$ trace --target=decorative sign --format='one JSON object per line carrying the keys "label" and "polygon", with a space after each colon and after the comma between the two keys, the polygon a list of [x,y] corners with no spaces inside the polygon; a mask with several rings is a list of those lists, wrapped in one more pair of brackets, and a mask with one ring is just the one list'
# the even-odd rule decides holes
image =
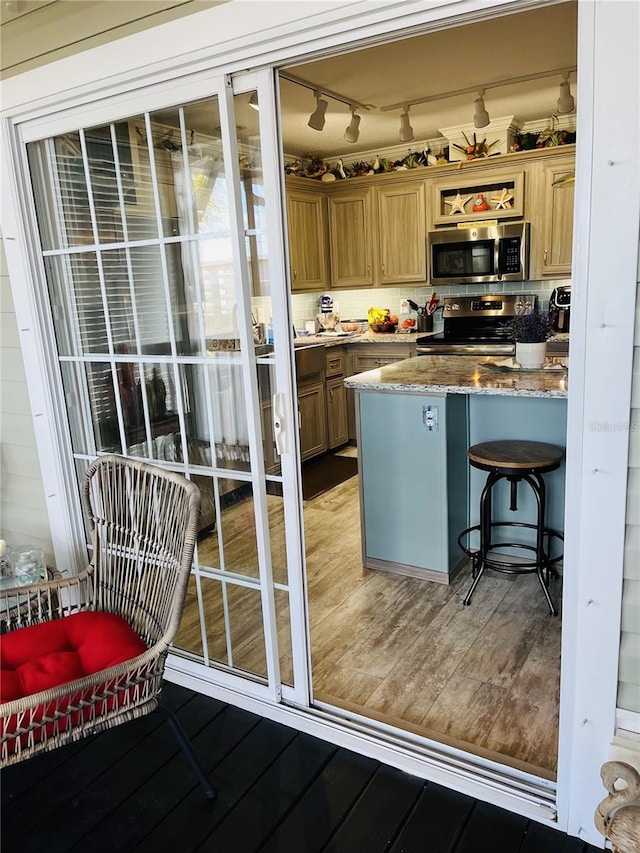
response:
{"label": "decorative sign", "polygon": [[498,225],[498,219],[493,219],[491,220],[479,220],[468,222],[457,222],[457,229],[465,229],[483,227],[490,227]]}

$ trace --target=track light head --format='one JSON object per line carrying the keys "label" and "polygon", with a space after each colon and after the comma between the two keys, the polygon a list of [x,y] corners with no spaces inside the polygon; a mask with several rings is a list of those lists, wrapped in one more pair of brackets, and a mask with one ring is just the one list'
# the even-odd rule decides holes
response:
{"label": "track light head", "polygon": [[557,113],[562,115],[572,113],[575,109],[575,101],[571,93],[568,74],[560,84],[559,89],[559,97],[557,101]]}
{"label": "track light head", "polygon": [[490,118],[485,106],[484,99],[484,89],[478,93],[478,97],[474,102],[475,109],[474,114],[474,126],[477,128],[485,128],[490,122]]}
{"label": "track light head", "polygon": [[399,138],[401,142],[408,142],[413,140],[414,136],[414,132],[409,120],[409,106],[406,105],[400,117],[400,127]]}
{"label": "track light head", "polygon": [[258,112],[259,110],[258,94],[255,90],[251,95],[249,102],[249,106]]}
{"label": "track light head", "polygon": [[316,107],[314,111],[311,115],[308,122],[308,126],[313,129],[319,131],[323,130],[325,123],[325,115],[329,102],[321,98],[321,92],[317,89],[314,93],[316,100]]}
{"label": "track light head", "polygon": [[359,135],[359,126],[361,119],[360,115],[356,115],[355,108],[351,107],[351,122],[345,130],[344,137],[345,141],[352,143],[357,142]]}

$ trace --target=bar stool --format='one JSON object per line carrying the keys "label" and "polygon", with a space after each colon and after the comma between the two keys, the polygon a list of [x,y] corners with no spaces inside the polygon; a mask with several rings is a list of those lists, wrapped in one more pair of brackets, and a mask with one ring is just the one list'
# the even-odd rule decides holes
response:
{"label": "bar stool", "polygon": [[[564,454],[563,448],[551,444],[517,440],[503,440],[476,444],[468,449],[469,462],[475,468],[489,472],[480,499],[480,523],[463,530],[458,539],[459,546],[472,560],[472,584],[464,600],[464,605],[469,605],[473,594],[486,568],[509,574],[536,573],[552,616],[557,613],[549,591],[550,575],[557,574],[554,567],[562,558],[563,554],[551,557],[551,540],[563,541],[562,534],[545,526],[546,496],[545,484],[542,475],[558,468]],[[498,482],[506,479],[510,484],[510,510],[516,512],[518,483],[524,481],[530,486],[536,499],[537,515],[535,524],[492,520],[492,490]],[[536,531],[536,545],[516,542],[494,542],[492,538],[494,528],[528,528]],[[534,559],[504,560],[498,549],[520,549],[534,553]],[[462,543],[465,538],[477,531],[480,535],[480,546],[476,551]]]}

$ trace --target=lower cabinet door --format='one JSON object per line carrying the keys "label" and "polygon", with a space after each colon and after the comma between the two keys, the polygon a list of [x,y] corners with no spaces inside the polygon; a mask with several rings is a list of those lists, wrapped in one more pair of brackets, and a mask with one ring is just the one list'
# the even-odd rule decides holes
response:
{"label": "lower cabinet door", "polygon": [[304,461],[327,450],[326,402],[325,397],[325,384],[323,380],[298,387],[298,402],[300,417],[300,431],[301,459]]}
{"label": "lower cabinet door", "polygon": [[340,377],[326,382],[327,400],[327,414],[328,442],[329,450],[344,444],[349,440],[349,434],[347,412],[347,394],[343,378]]}

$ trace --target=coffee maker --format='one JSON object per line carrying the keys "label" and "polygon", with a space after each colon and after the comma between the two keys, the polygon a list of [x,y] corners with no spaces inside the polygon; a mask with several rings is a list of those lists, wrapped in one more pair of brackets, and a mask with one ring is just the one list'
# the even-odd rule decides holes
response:
{"label": "coffee maker", "polygon": [[554,333],[569,333],[570,317],[571,285],[556,287],[551,294],[549,304],[549,314],[551,326]]}

